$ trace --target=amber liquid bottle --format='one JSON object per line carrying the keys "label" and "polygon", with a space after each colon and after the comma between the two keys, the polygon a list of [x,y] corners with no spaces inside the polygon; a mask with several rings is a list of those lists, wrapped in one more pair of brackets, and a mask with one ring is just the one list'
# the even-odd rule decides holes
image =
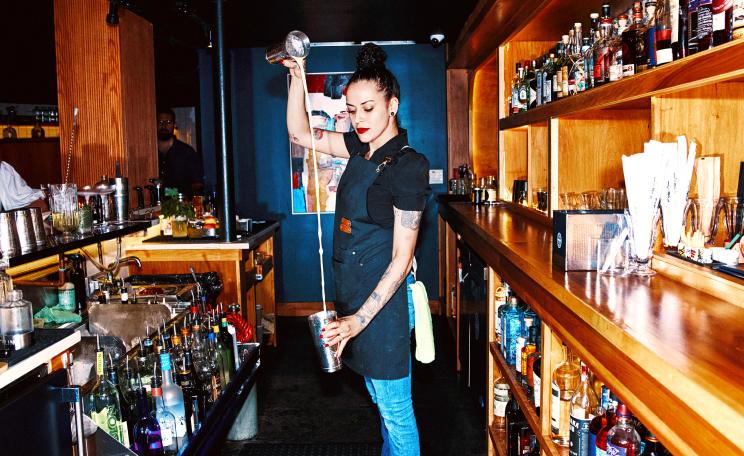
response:
{"label": "amber liquid bottle", "polygon": [[571,351],[563,343],[564,356],[563,361],[554,370],[551,378],[552,382],[551,407],[551,437],[554,443],[564,446],[569,446],[569,430],[570,402],[572,395],[579,383],[581,373],[579,365]]}

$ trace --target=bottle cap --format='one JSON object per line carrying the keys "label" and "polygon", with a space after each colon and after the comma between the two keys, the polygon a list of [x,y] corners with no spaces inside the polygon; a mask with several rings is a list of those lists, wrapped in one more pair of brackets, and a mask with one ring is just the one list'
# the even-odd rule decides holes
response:
{"label": "bottle cap", "polygon": [[626,21],[628,20],[628,16],[626,15],[619,15],[618,18],[619,21],[625,20]]}
{"label": "bottle cap", "polygon": [[623,404],[619,404],[616,409],[616,415],[619,417],[626,418],[630,418],[631,415],[627,407]]}
{"label": "bottle cap", "polygon": [[597,13],[591,13],[590,16],[590,18],[594,19],[598,19],[599,18],[599,14]]}
{"label": "bottle cap", "polygon": [[582,23],[578,22],[574,24],[574,27],[580,28],[582,27]]}
{"label": "bottle cap", "polygon": [[612,24],[612,20],[607,18],[606,19],[602,19],[601,23],[604,24]]}
{"label": "bottle cap", "polygon": [[651,431],[647,429],[646,434],[646,440],[654,442],[658,442],[658,439],[653,435]]}

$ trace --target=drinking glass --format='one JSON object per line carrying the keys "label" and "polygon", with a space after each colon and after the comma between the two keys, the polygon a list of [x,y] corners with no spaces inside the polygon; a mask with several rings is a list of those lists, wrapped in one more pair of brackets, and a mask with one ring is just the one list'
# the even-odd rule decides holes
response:
{"label": "drinking glass", "polygon": [[658,206],[651,217],[635,217],[631,216],[629,211],[625,209],[626,218],[630,219],[631,233],[631,240],[632,256],[635,267],[631,270],[631,274],[648,277],[653,277],[657,273],[650,268],[651,260],[653,256],[653,248],[656,236],[656,228],[659,218],[660,212]]}
{"label": "drinking glass", "polygon": [[601,201],[601,209],[616,209],[615,204],[616,189],[610,187],[602,188]]}
{"label": "drinking glass", "polygon": [[52,215],[54,228],[62,233],[59,239],[60,242],[65,243],[71,242],[74,238],[71,232],[78,228],[78,201],[76,184],[54,184],[50,186],[53,209]]}
{"label": "drinking glass", "polygon": [[563,210],[569,210],[573,209],[572,204],[572,193],[563,193],[559,195],[560,204],[560,208]]}

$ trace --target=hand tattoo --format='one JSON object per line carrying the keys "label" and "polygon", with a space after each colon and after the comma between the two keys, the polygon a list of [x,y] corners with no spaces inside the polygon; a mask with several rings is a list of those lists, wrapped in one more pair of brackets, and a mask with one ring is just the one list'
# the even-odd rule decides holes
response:
{"label": "hand tattoo", "polygon": [[401,225],[405,228],[415,231],[419,228],[422,212],[420,211],[401,211],[394,207],[394,213],[396,217],[401,216]]}
{"label": "hand tattoo", "polygon": [[324,130],[320,129],[314,129],[314,134],[315,140],[319,140],[322,139]]}

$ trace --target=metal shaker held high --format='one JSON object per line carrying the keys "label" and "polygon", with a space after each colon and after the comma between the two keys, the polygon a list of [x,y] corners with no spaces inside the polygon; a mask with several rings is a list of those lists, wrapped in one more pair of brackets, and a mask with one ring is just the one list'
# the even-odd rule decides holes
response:
{"label": "metal shaker held high", "polygon": [[293,31],[280,41],[275,43],[267,48],[265,52],[265,56],[268,62],[272,64],[280,64],[284,59],[301,58],[305,58],[309,54],[310,46],[309,38],[302,31]]}

